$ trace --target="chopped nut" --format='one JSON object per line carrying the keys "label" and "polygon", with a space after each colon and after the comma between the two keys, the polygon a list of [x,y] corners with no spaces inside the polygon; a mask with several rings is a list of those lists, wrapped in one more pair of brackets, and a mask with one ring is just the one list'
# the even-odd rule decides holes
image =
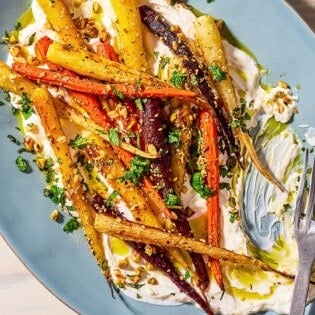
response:
{"label": "chopped nut", "polygon": [[10,51],[9,49],[11,55],[14,57],[15,57],[19,56],[21,49],[21,47],[17,45],[13,45],[10,49]]}
{"label": "chopped nut", "polygon": [[73,3],[75,7],[78,7],[82,4],[83,0],[73,0]]}
{"label": "chopped nut", "polygon": [[148,263],[146,265],[146,271],[150,271],[154,270],[154,266],[152,264]]}
{"label": "chopped nut", "polygon": [[27,132],[28,131],[33,133],[36,134],[39,132],[38,126],[36,124],[32,123],[28,124],[27,124],[25,128]]}
{"label": "chopped nut", "polygon": [[118,263],[118,267],[121,268],[126,268],[129,264],[129,262],[127,258],[126,258],[122,260],[119,260]]}
{"label": "chopped nut", "polygon": [[97,2],[93,2],[93,9],[94,13],[99,13],[101,11],[101,7],[99,3]]}
{"label": "chopped nut", "polygon": [[141,255],[137,252],[133,252],[132,256],[131,258],[133,262],[138,263],[141,261]]}
{"label": "chopped nut", "polygon": [[38,167],[40,170],[44,170],[46,166],[46,159],[44,158],[37,158],[36,161],[36,163]]}
{"label": "chopped nut", "polygon": [[57,142],[60,143],[65,143],[66,141],[66,137],[65,136],[61,136],[57,138]]}
{"label": "chopped nut", "polygon": [[59,217],[59,211],[55,209],[55,210],[52,211],[50,215],[50,218],[55,221],[57,221]]}
{"label": "chopped nut", "polygon": [[147,284],[155,285],[159,284],[158,283],[157,279],[153,277],[149,278],[147,282],[149,283]]}
{"label": "chopped nut", "polygon": [[154,248],[149,244],[148,243],[145,247],[145,252],[148,256],[152,256],[150,255],[154,254]]}
{"label": "chopped nut", "polygon": [[36,144],[35,142],[33,148],[36,153],[38,153],[42,152],[43,148],[43,144],[39,143],[36,142]]}
{"label": "chopped nut", "polygon": [[34,148],[34,144],[35,142],[33,138],[31,136],[27,135],[24,139],[23,143],[26,150],[30,152],[33,152]]}

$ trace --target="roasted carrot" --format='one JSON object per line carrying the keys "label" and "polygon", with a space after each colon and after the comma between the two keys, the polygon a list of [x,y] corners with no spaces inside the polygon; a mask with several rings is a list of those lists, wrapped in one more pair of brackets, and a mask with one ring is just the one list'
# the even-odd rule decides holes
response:
{"label": "roasted carrot", "polygon": [[110,60],[114,61],[119,62],[119,60],[118,56],[115,51],[113,47],[110,43],[106,42],[107,43],[102,43],[98,45],[97,46],[97,54],[101,55],[102,56],[106,57]]}
{"label": "roasted carrot", "polygon": [[48,60],[46,56],[49,47],[52,43],[54,41],[47,36],[45,36],[41,38],[35,43],[35,53],[38,59],[39,59],[42,61],[43,61],[47,62]]}
{"label": "roasted carrot", "polygon": [[61,86],[71,90],[91,94],[103,96],[113,96],[115,95],[133,97],[141,97],[145,98],[150,97],[193,97],[196,95],[194,92],[186,90],[182,90],[170,87],[162,86],[164,87],[150,86],[138,86],[130,84],[105,84],[87,79],[82,79],[77,77],[73,77],[59,72],[43,69],[27,64],[17,62],[13,64],[13,70],[18,73],[32,80],[57,86]]}
{"label": "roasted carrot", "polygon": [[[200,130],[202,130],[202,155],[206,162],[206,169],[207,177],[206,179],[207,185],[210,190],[210,195],[207,199],[208,243],[213,246],[219,246],[220,240],[220,217],[219,194],[219,182],[220,178],[219,165],[219,153],[217,141],[218,137],[217,127],[214,116],[208,111],[201,111],[200,116]],[[224,289],[223,279],[218,260],[210,259],[210,269],[216,281],[222,290]]]}
{"label": "roasted carrot", "polygon": [[[108,129],[110,125],[110,120],[106,113],[102,108],[101,104],[97,97],[93,95],[89,95],[81,92],[74,91],[70,91],[70,95],[75,103],[86,112],[95,123],[106,129]],[[45,36],[37,41],[35,45],[35,53],[38,58],[47,64],[50,70],[58,71],[61,75],[65,75],[73,77],[78,77],[78,75],[71,71],[63,68],[48,61],[46,54],[49,47],[53,42],[49,37]]]}

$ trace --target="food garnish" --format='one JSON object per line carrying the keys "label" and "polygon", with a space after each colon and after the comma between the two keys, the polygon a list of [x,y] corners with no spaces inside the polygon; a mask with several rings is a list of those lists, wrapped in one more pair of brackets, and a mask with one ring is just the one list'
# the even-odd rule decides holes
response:
{"label": "food garnish", "polygon": [[[170,305],[194,301],[207,314],[230,314],[248,298],[258,307],[272,307],[281,287],[291,288],[294,275],[295,247],[283,241],[281,234],[268,235],[269,247],[263,247],[266,231],[255,230],[253,214],[246,212],[248,206],[274,224],[290,226],[288,212],[295,199],[294,183],[299,181],[301,144],[295,133],[285,124],[295,111],[296,99],[288,85],[282,82],[268,92],[258,84],[250,86],[244,64],[252,62],[251,57],[229,43],[221,34],[217,20],[207,15],[195,16],[185,4],[160,0],[144,0],[139,4],[134,0],[73,1],[69,0],[33,0],[31,10],[34,15],[34,25],[25,25],[19,21],[15,22],[13,34],[6,32],[3,41],[10,46],[8,62],[0,61],[0,86],[19,118],[24,139],[24,150],[33,155],[35,163],[46,176],[44,195],[52,200],[54,209],[49,215],[53,224],[60,223],[63,212],[68,214],[62,230],[67,234],[82,230],[99,265],[108,282],[135,299]],[[256,199],[255,184],[262,190],[268,186],[269,200],[276,209],[272,215]],[[266,158],[269,153],[274,157],[274,147],[279,146],[287,150],[279,172]],[[14,162],[22,173],[30,173],[33,166],[20,154]],[[229,50],[237,51],[240,59],[233,62]],[[191,27],[187,30],[179,14],[184,14]],[[289,263],[279,253],[286,246]],[[163,17],[168,11],[179,25]],[[20,146],[22,142],[9,134],[9,140]],[[243,314],[249,314],[252,308],[244,307]],[[40,22],[43,14],[47,19],[45,23]],[[227,307],[232,298],[235,306]]]}

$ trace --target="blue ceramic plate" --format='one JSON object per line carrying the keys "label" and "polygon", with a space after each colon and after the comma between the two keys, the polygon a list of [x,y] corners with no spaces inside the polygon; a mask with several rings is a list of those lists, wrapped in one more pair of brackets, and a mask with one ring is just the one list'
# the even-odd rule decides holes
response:
{"label": "blue ceramic plate", "polygon": [[[182,314],[202,314],[197,308],[187,305],[176,307],[159,307],[136,302],[122,297],[113,300],[108,288],[87,248],[83,235],[78,232],[71,235],[62,232],[62,226],[51,221],[48,217],[54,206],[41,193],[44,181],[43,175],[34,169],[33,173],[28,175],[20,174],[15,165],[18,147],[7,138],[8,133],[20,138],[18,131],[14,127],[18,124],[10,112],[10,106],[0,106],[0,194],[1,198],[0,211],[0,231],[17,254],[29,268],[53,293],[78,312],[82,314],[118,314],[122,315],[133,314]],[[200,10],[224,19],[237,38],[248,46],[255,54],[260,63],[271,71],[270,79],[276,81],[282,77],[292,86],[298,85],[302,87],[299,93],[300,101],[299,105],[300,111],[293,123],[297,131],[300,124],[314,125],[315,107],[314,75],[315,71],[315,39],[312,33],[304,23],[284,1],[280,0],[267,1],[263,0],[218,0],[210,5],[204,0],[196,0],[189,2]],[[6,30],[11,30],[16,19],[28,4],[19,0],[0,0],[0,35]],[[5,46],[0,46],[0,58],[5,59],[7,52]],[[311,304],[308,308],[308,314],[314,314],[315,308]]]}

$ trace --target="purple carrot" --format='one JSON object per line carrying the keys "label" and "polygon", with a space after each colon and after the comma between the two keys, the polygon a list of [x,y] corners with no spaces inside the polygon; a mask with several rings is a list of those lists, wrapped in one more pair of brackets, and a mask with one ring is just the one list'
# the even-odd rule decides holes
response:
{"label": "purple carrot", "polygon": [[173,192],[173,188],[171,168],[171,161],[169,151],[165,140],[167,135],[166,122],[163,117],[162,102],[158,99],[153,99],[149,98],[145,103],[142,121],[142,137],[144,145],[148,150],[151,145],[161,156],[160,158],[152,160],[150,164],[150,178],[155,186],[158,187],[160,193],[163,199],[167,198],[168,193]]}
{"label": "purple carrot", "polygon": [[[163,117],[162,102],[160,99],[148,99],[145,104],[142,120],[142,126],[143,142],[146,147],[153,145],[161,157],[152,161],[150,165],[150,178],[153,184],[157,187],[159,187],[159,192],[162,198],[166,199],[169,193],[175,195],[175,194],[171,170],[171,159],[168,146],[165,140],[167,135],[167,130],[166,126],[167,124]],[[204,290],[209,284],[209,278],[207,268],[202,256],[202,255],[195,253],[190,253],[190,256],[195,267],[199,279],[198,284]],[[173,210],[177,214],[177,219],[173,221],[179,233],[182,233],[183,235],[193,237],[193,233],[183,209]]]}
{"label": "purple carrot", "polygon": [[225,147],[231,146],[231,154],[233,151],[239,162],[240,160],[240,155],[238,146],[231,127],[229,123],[229,119],[225,109],[224,104],[219,96],[213,90],[207,81],[207,76],[204,71],[187,45],[180,39],[176,33],[171,30],[171,25],[160,15],[155,11],[149,7],[144,5],[139,8],[141,17],[144,24],[157,36],[162,39],[164,43],[178,55],[182,60],[183,64],[191,76],[192,74],[197,81],[198,86],[201,93],[212,107],[220,123],[223,136],[224,137]]}

